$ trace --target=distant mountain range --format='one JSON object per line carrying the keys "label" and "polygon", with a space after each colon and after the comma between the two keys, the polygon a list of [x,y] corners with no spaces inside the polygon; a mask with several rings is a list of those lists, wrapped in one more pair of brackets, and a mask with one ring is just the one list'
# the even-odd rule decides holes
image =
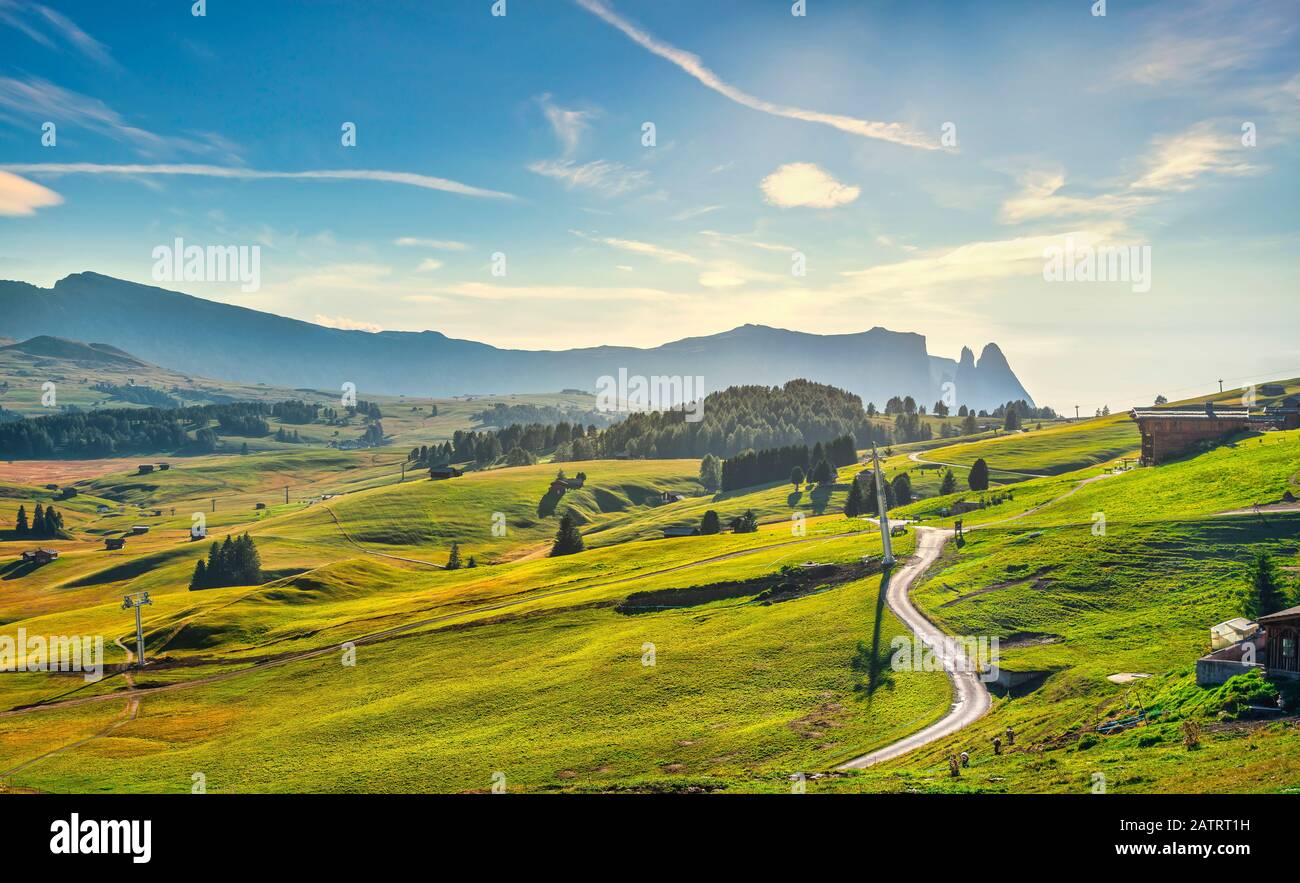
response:
{"label": "distant mountain range", "polygon": [[819,335],[748,324],[720,334],[682,339],[649,349],[607,346],[556,351],[511,350],[449,337],[435,331],[409,332],[340,330],[87,272],[68,276],[47,289],[16,281],[0,281],[0,336],[19,339],[43,335],[97,342],[174,370],[251,383],[334,390],[351,381],[362,392],[429,396],[544,392],[570,388],[594,390],[603,374],[703,376],[706,393],[741,384],[777,385],[797,377],[843,387],[880,406],[893,395],[909,395],[928,407],[942,397],[945,382],[955,383],[956,403],[987,409],[1014,399],[1034,403],[996,344],[987,343],[977,361],[968,347],[958,360],[929,355],[923,335],[876,328],[855,334]]}

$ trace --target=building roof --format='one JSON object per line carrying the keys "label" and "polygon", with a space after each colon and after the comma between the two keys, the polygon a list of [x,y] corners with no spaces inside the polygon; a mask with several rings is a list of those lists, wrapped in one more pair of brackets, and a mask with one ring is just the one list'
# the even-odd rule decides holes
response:
{"label": "building roof", "polygon": [[1300,617],[1300,606],[1295,606],[1259,618],[1260,624],[1266,624],[1272,621]]}
{"label": "building roof", "polygon": [[1250,413],[1248,409],[1215,408],[1212,412],[1205,409],[1173,409],[1151,408],[1135,408],[1130,412],[1134,419],[1176,419],[1180,420],[1229,419],[1237,419],[1244,420],[1249,419]]}

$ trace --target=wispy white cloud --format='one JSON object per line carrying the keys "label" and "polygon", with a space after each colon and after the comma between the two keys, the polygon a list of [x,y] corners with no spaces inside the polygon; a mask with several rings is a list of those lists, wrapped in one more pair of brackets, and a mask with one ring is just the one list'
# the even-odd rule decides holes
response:
{"label": "wispy white cloud", "polygon": [[1155,138],[1151,152],[1145,160],[1146,170],[1131,186],[1136,190],[1177,191],[1186,190],[1193,186],[1197,178],[1210,174],[1227,175],[1245,175],[1257,172],[1258,168],[1247,159],[1247,149],[1241,143],[1239,131],[1222,122],[1204,121],[1180,133]]}
{"label": "wispy white cloud", "polygon": [[104,45],[81,29],[76,23],[61,13],[42,4],[15,0],[0,0],[0,24],[17,29],[36,42],[48,48],[56,50],[68,46],[88,58],[104,66],[113,66],[112,58]]}
{"label": "wispy white cloud", "polygon": [[738,244],[768,251],[788,253],[796,249],[792,246],[768,242],[737,234],[728,234],[713,230],[700,230],[700,235],[704,236],[717,243],[725,243]]}
{"label": "wispy white cloud", "polygon": [[618,196],[641,188],[649,184],[651,178],[650,173],[644,170],[635,170],[616,162],[597,160],[580,164],[567,159],[538,161],[527,166],[534,173],[560,181],[568,188],[589,190],[606,197]]}
{"label": "wispy white cloud", "polygon": [[1060,193],[1067,179],[1061,170],[1033,170],[1020,177],[1021,191],[1004,202],[1001,208],[1001,219],[1008,223],[1018,223],[1046,218],[1067,218],[1108,217],[1116,219],[1124,218],[1155,201],[1153,197],[1130,194],[1103,193],[1084,196],[1067,195]]}
{"label": "wispy white cloud", "polygon": [[682,221],[697,217],[720,210],[723,207],[719,205],[709,205],[684,210],[671,216],[669,220],[676,221]]}
{"label": "wispy white cloud", "polygon": [[1296,33],[1296,6],[1292,0],[1199,0],[1175,6],[1155,9],[1148,24],[1138,32],[1139,38],[1125,48],[1127,56],[1116,77],[1117,83],[1167,87],[1193,84],[1213,80],[1233,71],[1248,69],[1263,64]]}
{"label": "wispy white cloud", "polygon": [[0,216],[31,216],[37,209],[61,204],[64,200],[59,194],[39,184],[7,172],[0,172]]}
{"label": "wispy white cloud", "polygon": [[579,5],[623,33],[640,46],[675,65],[710,89],[745,107],[775,116],[827,125],[850,134],[923,149],[937,149],[938,145],[931,138],[900,124],[864,120],[841,115],[824,113],[771,102],[755,97],[724,81],[704,64],[699,56],[666,43],[631,23],[613,10],[605,0],[577,0]]}
{"label": "wispy white cloud", "polygon": [[651,258],[664,263],[697,265],[701,262],[691,255],[654,244],[641,241],[593,235],[576,230],[570,230],[572,234],[587,241],[608,246],[613,248]]}
{"label": "wispy white cloud", "polygon": [[416,267],[416,272],[428,272],[438,270],[444,266],[443,262],[439,260],[430,258],[426,258]]}
{"label": "wispy white cloud", "polygon": [[571,156],[576,150],[583,135],[589,129],[589,121],[595,114],[591,111],[561,108],[553,102],[550,93],[539,96],[537,100],[563,149],[565,157]]}
{"label": "wispy white cloud", "polygon": [[470,246],[466,243],[453,240],[442,240],[413,237],[401,237],[393,241],[394,245],[405,247],[417,247],[437,250],[456,251],[467,251]]}
{"label": "wispy white cloud", "polygon": [[182,153],[219,158],[238,163],[238,146],[216,133],[193,133],[183,136],[163,136],[131,124],[119,113],[100,100],[64,88],[39,78],[23,80],[0,76],[0,117],[11,124],[28,125],[32,119],[56,121],[60,124],[74,123],[79,127],[119,142],[128,144],[140,154],[150,157],[165,157]]}
{"label": "wispy white cloud", "polygon": [[96,174],[134,176],[193,176],[245,180],[315,180],[378,181],[481,198],[511,200],[517,198],[512,194],[475,187],[452,180],[414,173],[377,170],[332,170],[278,171],[196,164],[108,164],[86,163],[0,163],[0,169],[19,173],[54,176],[81,174]]}
{"label": "wispy white cloud", "polygon": [[839,182],[813,163],[791,163],[781,166],[761,181],[760,186],[768,203],[784,208],[797,207],[832,208],[856,201],[860,193],[860,188]]}
{"label": "wispy white cloud", "polygon": [[1076,249],[1116,243],[1108,230],[1080,229],[1064,233],[1020,237],[1003,240],[975,241],[915,258],[842,273],[851,282],[848,290],[859,293],[883,293],[897,291],[925,291],[947,286],[997,281],[1017,277],[1041,276],[1048,248],[1064,248],[1068,240]]}

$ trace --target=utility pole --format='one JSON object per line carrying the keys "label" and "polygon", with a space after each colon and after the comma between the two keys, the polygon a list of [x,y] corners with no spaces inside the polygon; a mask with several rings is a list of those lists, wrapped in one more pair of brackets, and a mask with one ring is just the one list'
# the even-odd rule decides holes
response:
{"label": "utility pole", "polygon": [[885,568],[892,567],[895,563],[895,559],[892,553],[890,531],[887,514],[886,495],[883,486],[883,475],[880,465],[876,446],[873,440],[872,452],[879,517],[879,524],[881,529],[883,554],[882,563]]}
{"label": "utility pole", "polygon": [[135,617],[137,644],[137,667],[142,667],[145,663],[145,657],[141,618],[140,607],[152,603],[147,591],[124,596],[122,609],[134,609]]}
{"label": "utility pole", "polygon": [[1079,408],[1080,406],[1076,404],[1074,407],[1075,407],[1076,411],[1076,420],[1080,419],[1079,418]]}

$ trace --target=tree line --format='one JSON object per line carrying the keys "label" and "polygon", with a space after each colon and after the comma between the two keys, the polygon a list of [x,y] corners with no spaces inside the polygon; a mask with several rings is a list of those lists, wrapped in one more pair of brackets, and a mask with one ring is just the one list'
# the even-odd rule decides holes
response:
{"label": "tree line", "polygon": [[189,586],[191,590],[230,586],[257,585],[262,582],[262,577],[260,556],[250,535],[246,533],[237,539],[227,535],[223,543],[212,542],[206,562],[203,558],[196,562],[195,569]]}
{"label": "tree line", "polygon": [[41,503],[36,502],[31,522],[29,523],[25,506],[20,505],[16,517],[15,534],[22,538],[45,539],[66,538],[68,535],[64,529],[63,515],[56,511],[53,505],[43,508]]}

